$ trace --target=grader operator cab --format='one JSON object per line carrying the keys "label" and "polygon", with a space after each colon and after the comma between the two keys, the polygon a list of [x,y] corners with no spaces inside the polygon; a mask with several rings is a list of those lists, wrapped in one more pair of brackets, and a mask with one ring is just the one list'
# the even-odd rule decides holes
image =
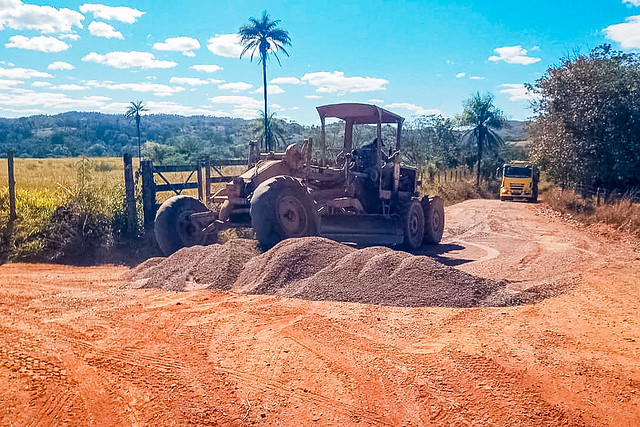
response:
{"label": "grader operator cab", "polygon": [[[417,250],[423,243],[437,244],[442,236],[444,225],[443,201],[437,196],[419,197],[416,168],[401,166],[401,134],[403,118],[377,106],[366,104],[336,104],[317,107],[321,122],[321,147],[326,147],[326,118],[336,118],[345,122],[343,147],[335,160],[336,166],[326,166],[325,159],[313,160],[313,141],[307,138],[302,145],[290,144],[284,153],[261,153],[246,172],[234,178],[213,196],[211,210],[198,200],[187,196],[174,196],[159,207],[155,221],[155,234],[158,245],[164,254],[168,255],[183,247],[216,243],[219,230],[231,228],[252,227],[261,247],[267,249],[284,239],[293,237],[320,236],[342,242],[363,245],[400,245],[409,250]],[[354,127],[360,125],[375,125],[375,141],[358,148],[354,148]],[[383,150],[383,125],[395,125],[395,142],[387,154]]]}

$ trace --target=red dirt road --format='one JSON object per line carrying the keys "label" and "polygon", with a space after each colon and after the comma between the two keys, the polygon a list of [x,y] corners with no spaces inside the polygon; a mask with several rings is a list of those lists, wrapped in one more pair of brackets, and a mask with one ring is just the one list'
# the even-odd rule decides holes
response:
{"label": "red dirt road", "polygon": [[126,267],[77,268],[54,265],[7,264],[0,267],[0,423],[4,425],[339,425],[591,425],[632,426],[640,424],[640,248],[636,242],[615,235],[603,236],[550,215],[539,205],[476,200],[448,207],[444,244],[430,255],[478,276],[507,281],[510,289],[529,292],[539,303],[515,306],[459,308],[451,307],[408,308],[325,301],[311,301],[206,290],[176,293],[153,289],[128,289],[120,279]]}

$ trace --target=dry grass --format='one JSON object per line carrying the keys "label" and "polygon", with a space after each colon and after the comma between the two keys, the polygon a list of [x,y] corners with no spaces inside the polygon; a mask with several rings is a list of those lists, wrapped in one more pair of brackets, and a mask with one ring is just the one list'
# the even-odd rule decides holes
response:
{"label": "dry grass", "polygon": [[[83,158],[47,158],[43,159],[27,158],[15,158],[14,163],[16,188],[27,190],[58,190],[63,187],[70,188],[78,182],[78,170]],[[88,158],[89,163],[86,172],[96,182],[104,183],[108,185],[118,185],[123,183],[124,169],[122,158],[118,157]],[[0,186],[7,187],[7,159],[0,159]],[[134,159],[134,168],[138,167],[137,159]]]}
{"label": "dry grass", "polygon": [[494,181],[488,182],[482,181],[480,187],[476,186],[475,178],[469,175],[467,178],[462,178],[458,180],[452,180],[436,182],[423,182],[421,194],[433,194],[438,195],[444,199],[446,205],[450,205],[471,199],[477,199],[484,198],[493,199],[498,198],[499,190],[499,181]]}
{"label": "dry grass", "polygon": [[562,191],[561,189],[554,187],[545,192],[544,197],[545,202],[553,209],[564,214],[568,214],[576,216],[582,221],[589,224],[596,223],[605,223],[621,231],[640,237],[640,205],[632,203],[630,199],[623,199],[607,203],[602,202],[599,207],[593,198],[584,198],[576,194],[572,191]]}

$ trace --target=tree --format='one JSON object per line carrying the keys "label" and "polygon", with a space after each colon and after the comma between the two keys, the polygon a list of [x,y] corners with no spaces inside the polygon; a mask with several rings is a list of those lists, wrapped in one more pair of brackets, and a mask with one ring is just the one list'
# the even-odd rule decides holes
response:
{"label": "tree", "polygon": [[263,117],[264,123],[265,147],[266,151],[271,151],[271,136],[268,130],[267,85],[267,62],[269,58],[269,53],[273,54],[277,60],[279,65],[282,65],[276,53],[280,50],[289,56],[285,46],[291,46],[291,42],[288,31],[278,28],[279,20],[272,21],[265,10],[260,18],[253,17],[249,18],[250,23],[241,27],[238,32],[244,47],[240,55],[241,58],[249,51],[251,60],[258,55],[258,61],[262,66],[263,81],[264,111]]}
{"label": "tree", "polygon": [[453,129],[453,121],[440,115],[423,115],[405,123],[403,134],[403,154],[406,161],[418,167],[422,174],[424,168],[427,167],[432,171],[445,169],[458,166],[458,139]]}
{"label": "tree", "polygon": [[126,111],[125,115],[130,118],[134,118],[136,123],[138,144],[138,155],[141,159],[141,144],[140,121],[140,113],[144,111],[148,111],[143,102],[139,100],[135,102],[131,100],[130,105]]}
{"label": "tree", "polygon": [[547,177],[563,186],[581,184],[609,189],[627,190],[640,185],[640,90],[640,55],[612,51],[610,44],[595,47],[589,54],[577,54],[562,59],[559,65],[549,68],[545,74],[532,85],[527,86],[538,95],[538,100],[533,103],[535,118],[529,129],[532,137],[531,157],[547,171]]}
{"label": "tree", "polygon": [[272,113],[265,118],[263,112],[260,112],[261,117],[255,120],[250,123],[250,132],[257,138],[259,146],[265,146],[266,150],[266,142],[267,140],[275,142],[275,147],[271,147],[276,150],[279,142],[284,149],[285,139],[285,130],[283,121],[275,117],[276,113]]}
{"label": "tree", "polygon": [[503,139],[494,131],[503,127],[506,121],[502,111],[493,105],[494,98],[492,94],[488,93],[482,95],[477,91],[472,97],[462,102],[464,109],[459,121],[462,126],[469,126],[470,128],[463,136],[463,141],[469,141],[476,147],[477,179],[476,185],[479,186],[480,182],[482,155],[485,151],[499,147],[503,144]]}

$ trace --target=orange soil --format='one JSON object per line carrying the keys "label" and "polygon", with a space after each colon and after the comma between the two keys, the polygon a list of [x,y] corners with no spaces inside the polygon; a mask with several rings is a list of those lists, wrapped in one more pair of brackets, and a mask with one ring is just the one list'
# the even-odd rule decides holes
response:
{"label": "orange soil", "polygon": [[213,425],[594,425],[631,426],[640,424],[640,249],[635,241],[594,234],[546,214],[539,205],[477,200],[448,207],[444,244],[430,254],[462,270],[491,279],[506,280],[514,290],[562,290],[535,304],[505,307],[427,307],[413,308],[307,300],[206,290],[183,292],[127,288],[121,278],[128,268],[108,266],[83,268],[54,265],[8,264],[0,268],[0,425],[177,425],[190,424]]}

